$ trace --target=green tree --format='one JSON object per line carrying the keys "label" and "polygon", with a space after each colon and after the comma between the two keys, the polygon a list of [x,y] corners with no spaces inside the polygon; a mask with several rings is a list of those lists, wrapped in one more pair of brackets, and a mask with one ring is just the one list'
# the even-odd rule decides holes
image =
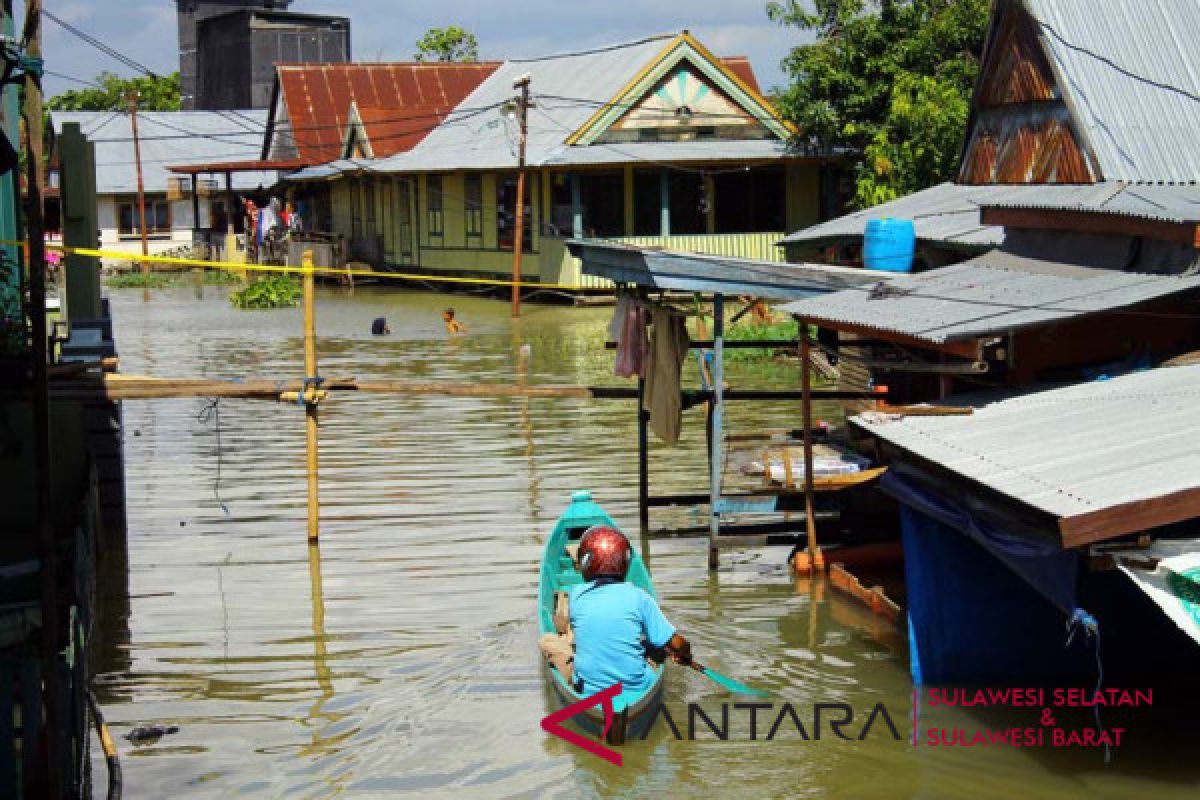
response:
{"label": "green tree", "polygon": [[862,209],[954,177],[989,17],[990,0],[774,0],[766,5],[769,18],[782,25],[816,33],[815,42],[793,48],[782,64],[791,82],[774,97],[782,113],[795,123],[804,136],[827,148],[848,148],[857,155],[854,167],[856,183],[855,206]]}
{"label": "green tree", "polygon": [[443,28],[430,28],[416,43],[418,50],[414,55],[415,61],[460,62],[476,62],[478,58],[478,42],[473,34],[458,26],[450,26]]}
{"label": "green tree", "polygon": [[103,72],[95,78],[96,87],[69,90],[51,98],[46,103],[47,110],[58,111],[116,111],[127,109],[127,94],[131,91],[138,92],[138,109],[148,111],[180,111],[180,79],[178,71],[166,76],[123,78],[108,72]]}

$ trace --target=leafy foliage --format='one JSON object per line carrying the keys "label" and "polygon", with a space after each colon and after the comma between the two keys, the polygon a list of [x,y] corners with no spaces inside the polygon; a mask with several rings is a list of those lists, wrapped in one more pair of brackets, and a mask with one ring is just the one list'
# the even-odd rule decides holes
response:
{"label": "leafy foliage", "polygon": [[300,284],[293,276],[286,274],[275,274],[257,280],[242,289],[231,292],[230,301],[237,308],[245,310],[256,310],[285,308],[297,305],[302,291]]}
{"label": "leafy foliage", "polygon": [[128,107],[127,96],[131,91],[138,93],[138,110],[151,111],[178,111],[181,107],[180,95],[181,91],[179,72],[153,78],[147,77],[123,78],[108,72],[103,72],[94,80],[98,87],[69,90],[51,98],[46,103],[47,110],[58,111],[123,111]]}
{"label": "leafy foliage", "polygon": [[854,168],[856,182],[855,207],[865,208],[951,178],[957,165],[989,17],[989,0],[774,0],[766,5],[769,18],[782,25],[816,33],[816,42],[793,48],[782,64],[792,83],[775,96],[779,109],[808,136],[826,148],[848,148],[860,155]]}
{"label": "leafy foliage", "polygon": [[199,269],[188,272],[152,272],[144,274],[136,270],[109,275],[105,279],[105,284],[110,288],[168,288],[187,283],[202,285],[225,285],[238,284],[242,280],[237,273],[218,269]]}
{"label": "leafy foliage", "polygon": [[143,273],[137,270],[110,275],[105,280],[105,284],[110,288],[166,288],[176,284],[176,276],[170,273],[156,272]]}
{"label": "leafy foliage", "polygon": [[473,34],[458,26],[449,26],[442,28],[430,28],[416,43],[418,50],[414,55],[414,60],[422,62],[430,61],[443,62],[464,62],[469,63],[478,61],[478,42]]}

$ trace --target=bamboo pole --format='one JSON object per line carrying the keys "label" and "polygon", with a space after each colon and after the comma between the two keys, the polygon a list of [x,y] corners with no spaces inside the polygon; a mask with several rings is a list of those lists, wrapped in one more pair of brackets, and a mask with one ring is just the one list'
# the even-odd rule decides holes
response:
{"label": "bamboo pole", "polygon": [[796,557],[793,564],[798,572],[824,571],[825,565],[824,558],[818,546],[816,535],[814,501],[814,480],[811,393],[811,346],[809,341],[807,320],[800,319],[801,358],[802,376],[802,400],[804,471],[804,490],[807,543],[807,558]]}
{"label": "bamboo pole", "polygon": [[309,385],[304,387],[306,427],[307,524],[308,541],[316,542],[319,537],[318,454],[318,402],[316,338],[315,329],[315,285],[312,250],[305,250],[302,258],[303,276],[304,344],[305,380]]}

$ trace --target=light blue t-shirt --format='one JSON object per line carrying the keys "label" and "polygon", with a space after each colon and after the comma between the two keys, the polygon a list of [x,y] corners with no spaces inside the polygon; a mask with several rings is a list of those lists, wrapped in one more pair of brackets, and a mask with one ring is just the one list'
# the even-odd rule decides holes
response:
{"label": "light blue t-shirt", "polygon": [[643,639],[653,647],[663,647],[675,633],[675,629],[662,613],[655,601],[647,592],[627,582],[597,584],[590,582],[572,587],[569,598],[570,620],[575,636],[575,675],[583,684],[583,694],[592,694],[620,682],[625,693],[636,693],[650,687],[655,674],[647,663]]}

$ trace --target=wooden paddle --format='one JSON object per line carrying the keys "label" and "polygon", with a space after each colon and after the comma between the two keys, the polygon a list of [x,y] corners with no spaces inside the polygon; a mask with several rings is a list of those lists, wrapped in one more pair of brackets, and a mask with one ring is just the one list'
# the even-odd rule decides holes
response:
{"label": "wooden paddle", "polygon": [[748,686],[734,679],[719,673],[692,660],[687,665],[719,685],[735,693],[744,694],[759,697],[768,697],[769,693]]}

